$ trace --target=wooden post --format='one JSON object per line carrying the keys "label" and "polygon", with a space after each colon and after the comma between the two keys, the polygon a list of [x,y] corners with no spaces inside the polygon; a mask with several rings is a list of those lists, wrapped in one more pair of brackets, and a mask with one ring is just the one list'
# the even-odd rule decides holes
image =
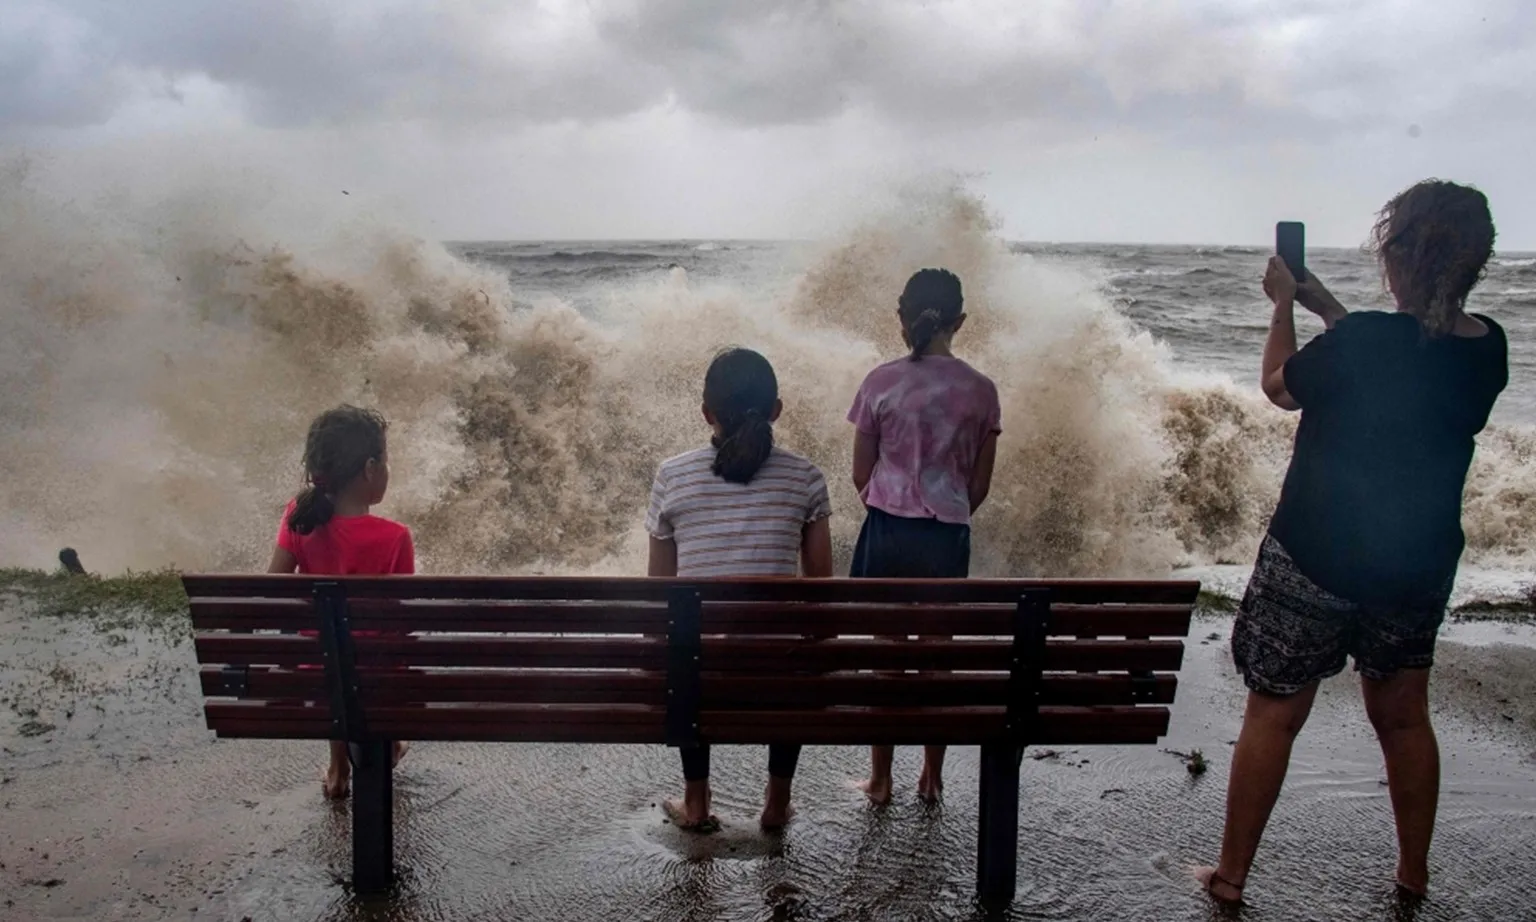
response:
{"label": "wooden post", "polygon": [[348,747],[354,755],[353,790],[352,805],[354,888],[359,895],[370,896],[387,892],[394,883],[393,850],[392,741],[368,741]]}
{"label": "wooden post", "polygon": [[977,868],[977,897],[987,909],[1007,908],[1016,895],[1020,764],[1038,717],[1039,692],[1050,613],[1050,594],[1048,590],[1028,590],[1021,595],[1014,617],[1014,641],[1011,661],[1006,739],[981,745]]}

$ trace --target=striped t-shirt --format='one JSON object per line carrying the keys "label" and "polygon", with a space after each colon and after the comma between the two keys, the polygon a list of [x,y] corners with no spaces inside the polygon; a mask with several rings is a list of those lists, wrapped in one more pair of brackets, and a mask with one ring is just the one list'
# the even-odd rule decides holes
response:
{"label": "striped t-shirt", "polygon": [[693,577],[753,576],[798,576],[803,532],[807,524],[831,515],[827,484],[821,470],[802,456],[775,447],[750,484],[731,483],[712,472],[716,451],[712,448],[694,450],[663,462],[653,484],[646,528],[652,537],[677,543],[678,576]]}

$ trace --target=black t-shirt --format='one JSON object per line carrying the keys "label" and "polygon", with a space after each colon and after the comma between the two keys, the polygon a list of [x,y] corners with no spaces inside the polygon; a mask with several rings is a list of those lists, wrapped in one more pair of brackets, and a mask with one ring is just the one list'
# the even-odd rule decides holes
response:
{"label": "black t-shirt", "polygon": [[1270,531],[1309,579],[1326,590],[1357,603],[1390,605],[1431,599],[1452,581],[1465,541],[1461,525],[1461,500],[1477,433],[1484,428],[1496,398],[1507,384],[1507,340],[1500,325],[1479,315],[1489,332],[1485,336],[1424,339],[1417,319],[1402,313],[1352,312],[1289,359],[1283,370],[1287,390],[1303,409],[1293,453]]}

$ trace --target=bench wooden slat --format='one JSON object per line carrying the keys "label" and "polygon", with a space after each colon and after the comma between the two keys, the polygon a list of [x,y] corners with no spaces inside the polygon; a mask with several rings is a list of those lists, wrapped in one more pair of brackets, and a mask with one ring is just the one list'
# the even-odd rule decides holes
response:
{"label": "bench wooden slat", "polygon": [[[396,602],[361,598],[352,604],[352,630],[427,630],[476,633],[644,633],[649,636],[667,632],[667,608],[652,604],[554,604],[550,602]],[[703,609],[703,633],[784,633],[788,635],[873,635],[877,633],[905,633],[909,635],[1012,635],[1013,605],[799,605],[770,602],[714,602]],[[1051,605],[1051,634],[1059,636],[1142,638],[1182,636],[1189,634],[1190,605]],[[192,626],[197,630],[313,630],[316,617],[304,599],[196,599],[192,604]]]}
{"label": "bench wooden slat", "polygon": [[[356,637],[358,666],[510,667],[563,669],[587,668],[664,670],[667,644],[663,640],[641,637],[427,637]],[[199,662],[239,665],[323,665],[322,651],[319,639],[292,635],[240,635],[206,633],[194,635]]]}
{"label": "bench wooden slat", "polygon": [[1198,596],[1199,581],[1069,580],[816,580],[776,579],[676,580],[637,578],[550,577],[320,577],[246,574],[242,575],[185,575],[182,580],[190,597],[311,598],[315,582],[342,582],[350,599],[372,598],[633,601],[664,602],[671,587],[682,584],[698,590],[704,601],[773,602],[788,598],[807,603],[1014,603],[1025,588],[1050,588],[1054,602],[1065,604],[1193,604]]}
{"label": "bench wooden slat", "polygon": [[[712,603],[704,607],[704,633],[803,634],[807,633],[867,635],[882,633],[981,635],[1011,634],[1013,606],[990,605],[798,605],[778,603]],[[434,602],[400,604],[381,600],[359,600],[352,605],[352,622],[358,630],[423,630],[453,632],[578,633],[665,633],[668,615],[661,606],[625,604],[589,604]],[[1175,637],[1187,635],[1192,609],[1186,605],[1053,605],[1049,633],[1059,636]],[[303,600],[219,600],[193,600],[192,621],[197,630],[294,630],[314,628],[314,617]]]}
{"label": "bench wooden slat", "polygon": [[[669,616],[664,607],[651,604],[586,603],[582,604],[441,602],[403,603],[361,599],[350,606],[353,630],[385,630],[496,633],[666,633]],[[1011,635],[1013,605],[799,605],[775,603],[712,603],[703,609],[703,633],[872,635],[893,634]],[[1187,635],[1192,613],[1188,605],[1053,605],[1048,631],[1056,636],[1179,637]],[[196,599],[190,609],[195,630],[299,630],[316,628],[316,620],[306,600]]]}
{"label": "bench wooden slat", "polygon": [[[669,618],[665,606],[649,603],[581,603],[523,602],[501,603],[454,602],[406,602],[378,599],[359,599],[350,604],[350,619],[354,630],[546,633],[612,633],[665,634]],[[315,630],[318,624],[308,599],[207,599],[191,599],[191,619],[195,630]]]}
{"label": "bench wooden slat", "polygon": [[[666,676],[658,672],[606,670],[483,670],[436,672],[364,669],[359,671],[360,697],[366,706],[433,702],[540,703],[598,704],[606,703],[665,705]],[[218,667],[206,667],[199,673],[204,694],[210,697],[240,697],[250,699],[295,699],[329,702],[322,671],[270,670],[254,668],[245,676],[233,676]]]}
{"label": "bench wooden slat", "polygon": [[[702,633],[876,635],[880,634],[1012,636],[1015,605],[956,604],[952,605],[776,605],[772,603],[708,603],[703,608]],[[1052,606],[1048,633],[1059,636],[1180,637],[1187,635],[1192,611],[1189,605],[1097,605],[1057,604]]]}
{"label": "bench wooden slat", "polygon": [[[368,709],[368,726],[374,738],[456,741],[659,743],[664,741],[665,707],[602,705],[538,705],[427,707],[384,707]],[[223,737],[292,738],[329,739],[333,730],[325,708],[253,703],[208,702],[204,708],[209,727]]]}
{"label": "bench wooden slat", "polygon": [[[754,711],[707,710],[700,713],[700,733],[707,742],[725,744],[797,742],[808,744],[872,744],[971,743],[1004,735],[1005,709],[994,707],[958,707]],[[665,708],[566,705],[508,705],[370,709],[369,728],[376,737],[431,741],[658,743],[663,741]],[[1167,731],[1169,712],[1163,707],[1042,707],[1032,740],[1040,744],[1121,744],[1154,742]],[[225,737],[329,738],[330,724],[321,708],[210,703],[204,707],[210,727]]]}
{"label": "bench wooden slat", "polygon": [[[1012,661],[1012,643],[1000,640],[938,640],[919,642],[847,639],[834,640],[705,638],[703,642],[704,669],[756,672],[832,671],[846,669],[1008,670]],[[358,637],[355,641],[358,666],[388,666],[665,669],[666,646],[663,640],[641,637],[425,637]],[[1172,640],[1057,640],[1046,643],[1043,668],[1054,671],[1176,671],[1182,663],[1183,642]],[[311,665],[323,662],[318,639],[284,635],[232,635],[205,633],[194,635],[199,662],[241,665]]]}
{"label": "bench wooden slat", "polygon": [[[702,665],[704,669],[747,672],[833,671],[841,669],[1008,670],[1014,658],[1011,640],[931,640],[921,641],[838,639],[822,641],[791,639],[733,639],[704,638]],[[1046,643],[1042,664],[1048,671],[1175,671],[1181,666],[1183,642],[1170,640],[1053,640]]]}
{"label": "bench wooden slat", "polygon": [[[480,670],[441,672],[363,670],[359,675],[360,695],[367,706],[429,702],[665,704],[666,677],[656,672]],[[821,676],[744,677],[707,673],[701,678],[703,699],[722,706],[777,708],[828,704],[865,706],[1005,704],[1009,680],[1002,674],[944,674],[888,675],[837,673]],[[253,669],[237,677],[217,667],[205,667],[199,674],[204,696],[311,700],[329,704],[322,671]],[[1138,700],[1135,686],[1129,675],[1053,674],[1042,677],[1040,702],[1047,705],[1130,705]],[[1172,704],[1176,689],[1175,675],[1155,674],[1143,703]]]}
{"label": "bench wooden slat", "polygon": [[[785,708],[814,706],[825,703],[843,706],[888,707],[983,705],[1003,706],[1008,701],[1009,679],[1003,674],[900,674],[836,673],[824,676],[774,676],[759,678],[740,676],[717,676],[706,673],[703,678],[703,699],[723,707]],[[1138,701],[1130,676],[1114,675],[1051,673],[1041,678],[1040,695],[1041,705],[1066,706],[1132,705]],[[1177,677],[1167,674],[1153,676],[1146,704],[1168,704],[1174,700]]]}
{"label": "bench wooden slat", "polygon": [[[905,745],[975,743],[986,738],[1001,738],[1005,731],[1006,717],[1004,708],[961,707],[953,708],[900,708],[775,711],[702,711],[700,717],[700,733],[711,743],[767,743],[844,744],[856,739],[859,743]],[[1155,743],[1168,730],[1169,710],[1163,707],[1042,707],[1030,739],[1032,745]]]}

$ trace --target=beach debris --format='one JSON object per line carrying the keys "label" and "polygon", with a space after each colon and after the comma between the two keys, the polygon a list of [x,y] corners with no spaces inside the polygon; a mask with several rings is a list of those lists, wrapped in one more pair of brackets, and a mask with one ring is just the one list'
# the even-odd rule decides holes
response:
{"label": "beach debris", "polygon": [[1165,753],[1173,756],[1184,762],[1189,773],[1195,776],[1203,775],[1208,769],[1208,765],[1202,751],[1198,749],[1194,749],[1186,753],[1178,750],[1164,749]]}
{"label": "beach debris", "polygon": [[1111,795],[1123,795],[1128,792],[1122,788],[1110,788],[1101,792],[1101,799],[1106,799]]}
{"label": "beach debris", "polygon": [[74,548],[66,547],[59,552],[58,558],[65,570],[72,575],[86,575],[86,571],[81,562],[78,554]]}
{"label": "beach debris", "polygon": [[21,882],[25,885],[51,889],[63,885],[65,881],[58,878],[48,878],[46,879],[26,879]]}
{"label": "beach debris", "polygon": [[43,722],[33,719],[26,722],[21,725],[18,731],[22,737],[35,737],[44,735],[51,732],[56,729],[55,725]]}
{"label": "beach debris", "polygon": [[1030,757],[1035,761],[1054,760],[1059,760],[1062,754],[1058,751],[1050,749],[1044,749],[1030,753]]}

